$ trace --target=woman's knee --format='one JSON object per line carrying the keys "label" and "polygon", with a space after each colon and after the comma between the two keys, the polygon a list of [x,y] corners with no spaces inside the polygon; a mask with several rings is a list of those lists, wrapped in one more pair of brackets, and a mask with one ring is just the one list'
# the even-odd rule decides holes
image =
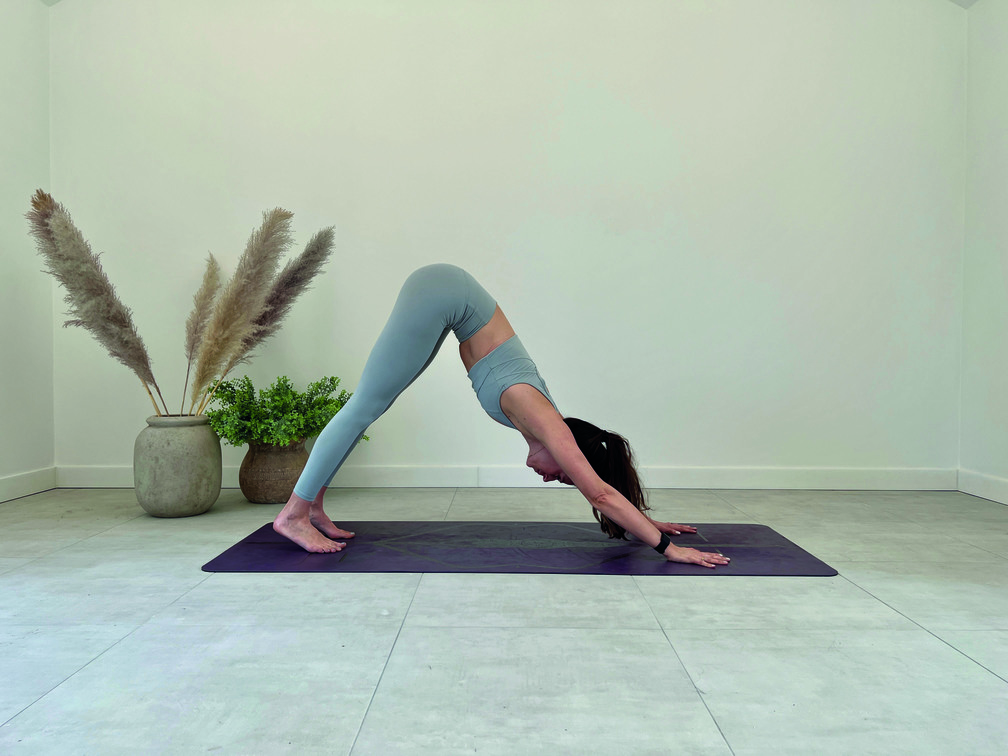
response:
{"label": "woman's knee", "polygon": [[358,390],[351,398],[344,407],[340,410],[340,414],[349,412],[348,420],[355,426],[360,426],[362,430],[379,418],[388,407],[389,402],[385,397],[374,394],[363,394]]}

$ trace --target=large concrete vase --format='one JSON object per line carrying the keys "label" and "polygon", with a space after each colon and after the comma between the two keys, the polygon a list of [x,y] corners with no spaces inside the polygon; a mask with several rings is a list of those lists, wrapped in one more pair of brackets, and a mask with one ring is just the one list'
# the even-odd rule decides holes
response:
{"label": "large concrete vase", "polygon": [[219,438],[209,425],[205,415],[192,416],[152,416],[147,418],[148,427],[142,430],[136,440],[134,450],[134,473],[135,491],[138,502],[145,511],[156,517],[184,517],[206,513],[220,496],[222,477],[222,456]]}
{"label": "large concrete vase", "polygon": [[275,446],[252,441],[239,470],[239,485],[244,495],[250,502],[272,504],[287,503],[308,459],[304,439],[285,446]]}

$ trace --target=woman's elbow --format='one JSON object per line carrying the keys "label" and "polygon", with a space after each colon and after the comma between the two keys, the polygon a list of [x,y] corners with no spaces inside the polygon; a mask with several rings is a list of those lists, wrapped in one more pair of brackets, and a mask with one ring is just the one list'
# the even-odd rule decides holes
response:
{"label": "woman's elbow", "polygon": [[593,508],[604,514],[608,511],[618,507],[619,500],[623,498],[616,490],[610,486],[606,485],[586,495]]}

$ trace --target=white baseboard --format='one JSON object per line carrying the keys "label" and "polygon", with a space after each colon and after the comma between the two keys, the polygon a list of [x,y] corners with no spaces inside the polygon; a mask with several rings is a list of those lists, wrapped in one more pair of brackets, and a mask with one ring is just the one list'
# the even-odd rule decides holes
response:
{"label": "white baseboard", "polygon": [[348,466],[341,469],[332,483],[333,487],[479,487],[478,468],[474,466],[453,466],[437,467],[415,466]]}
{"label": "white baseboard", "polygon": [[[842,468],[772,468],[750,467],[735,468],[709,467],[703,468],[645,467],[640,470],[645,488],[723,489],[887,490],[959,490],[999,501],[1008,501],[1008,480],[952,469],[908,468],[902,469]],[[348,466],[342,469],[333,482],[333,487],[542,487],[547,485],[525,466]],[[56,482],[46,487],[84,488],[99,487],[133,487],[133,475],[131,466],[62,466],[55,473]],[[238,466],[227,466],[223,468],[222,488],[238,488]],[[971,490],[957,488],[965,475],[971,486]]]}
{"label": "white baseboard", "polygon": [[0,502],[3,502],[48,490],[57,487],[57,468],[50,467],[8,476],[0,478]]}
{"label": "white baseboard", "polygon": [[134,488],[133,470],[132,466],[59,466],[57,478],[59,488]]}
{"label": "white baseboard", "polygon": [[972,470],[960,469],[959,474],[958,490],[968,494],[976,496],[1003,504],[1008,504],[1008,479],[984,474]]}
{"label": "white baseboard", "polygon": [[687,468],[665,467],[644,467],[640,472],[646,488],[730,489],[776,490],[781,489],[823,490],[957,490],[958,472],[955,468],[865,468],[709,467]]}

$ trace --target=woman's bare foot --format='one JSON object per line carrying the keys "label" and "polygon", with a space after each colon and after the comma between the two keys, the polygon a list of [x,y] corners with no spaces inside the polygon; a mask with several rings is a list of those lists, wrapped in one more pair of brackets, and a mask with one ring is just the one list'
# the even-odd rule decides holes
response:
{"label": "woman's bare foot", "polygon": [[287,516],[283,510],[277,517],[273,524],[274,530],[300,546],[307,551],[315,553],[328,553],[341,551],[347,544],[335,542],[326,537],[316,529],[308,518]]}
{"label": "woman's bare foot", "polygon": [[331,538],[353,538],[355,533],[341,529],[325,514],[320,500],[316,499],[311,505],[309,518],[311,525],[323,534]]}

